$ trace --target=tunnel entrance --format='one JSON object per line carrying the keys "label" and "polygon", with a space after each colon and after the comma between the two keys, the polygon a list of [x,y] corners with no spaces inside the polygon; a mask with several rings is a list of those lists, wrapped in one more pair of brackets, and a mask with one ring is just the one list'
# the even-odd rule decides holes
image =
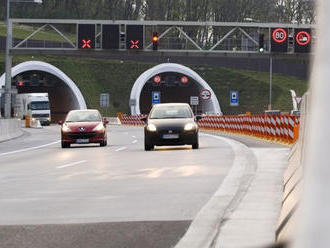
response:
{"label": "tunnel entrance", "polygon": [[[193,105],[192,108],[196,114],[201,114],[205,113],[212,114],[222,114],[220,106],[217,98],[213,91],[205,81],[195,72],[189,68],[182,65],[170,63],[166,63],[155,66],[143,73],[136,81],[131,91],[130,104],[131,112],[133,115],[140,114],[148,114],[153,104],[160,103],[171,103],[175,102],[180,103],[191,103],[191,97],[198,98],[198,106]],[[210,93],[210,97],[207,99],[201,97],[201,92],[206,90]]]}
{"label": "tunnel entrance", "polygon": [[[17,88],[18,94],[31,93],[48,93],[49,98],[52,122],[56,122],[63,119],[69,110],[80,109],[86,109],[86,103],[80,91],[70,78],[57,68],[47,63],[36,61],[28,61],[20,64],[12,68],[12,86]],[[0,87],[5,85],[5,75],[0,76]],[[12,105],[12,113],[15,113],[15,99],[13,96]],[[3,102],[1,106],[3,109]]]}
{"label": "tunnel entrance", "polygon": [[[199,97],[200,92],[203,88],[193,79],[183,74],[174,72],[164,72],[166,73],[161,73],[149,79],[144,86],[141,92],[140,101],[140,110],[142,114],[148,114],[155,100],[153,100],[153,96],[156,92],[158,98],[160,103],[172,103],[177,102],[182,103],[186,103],[190,104],[190,97],[192,96]],[[194,112],[199,114],[203,113],[204,103],[206,102],[200,101],[198,106],[192,106]]]}

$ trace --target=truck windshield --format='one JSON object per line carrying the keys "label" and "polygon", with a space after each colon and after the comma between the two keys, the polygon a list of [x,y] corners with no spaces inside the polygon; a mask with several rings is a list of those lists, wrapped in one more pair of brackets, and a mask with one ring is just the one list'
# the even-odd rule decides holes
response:
{"label": "truck windshield", "polygon": [[49,104],[49,102],[44,101],[46,102],[39,101],[41,102],[31,102],[30,108],[32,109],[30,110],[48,110],[50,109]]}

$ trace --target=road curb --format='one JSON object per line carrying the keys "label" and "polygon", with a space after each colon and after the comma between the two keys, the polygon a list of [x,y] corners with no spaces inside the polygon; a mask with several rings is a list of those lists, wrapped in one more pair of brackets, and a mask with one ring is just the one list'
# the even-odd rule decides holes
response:
{"label": "road curb", "polygon": [[215,135],[202,133],[201,135],[215,138],[225,142],[231,146],[235,154],[235,159],[232,167],[226,178],[213,196],[202,208],[195,218],[184,236],[175,247],[178,248],[189,248],[212,247],[219,233],[221,226],[224,222],[226,216],[236,209],[239,203],[246,193],[255,175],[257,167],[257,162],[254,153],[245,145],[237,141]]}

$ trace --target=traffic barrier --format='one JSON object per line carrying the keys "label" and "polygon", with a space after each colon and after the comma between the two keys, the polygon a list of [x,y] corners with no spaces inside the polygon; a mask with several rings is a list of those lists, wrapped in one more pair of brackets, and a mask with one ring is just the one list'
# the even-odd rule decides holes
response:
{"label": "traffic barrier", "polygon": [[135,126],[143,126],[145,123],[140,119],[148,117],[146,116],[148,115],[142,115],[144,114],[132,116],[128,115],[126,115],[120,114],[122,115],[118,115],[118,117],[122,125]]}
{"label": "traffic barrier", "polygon": [[[235,134],[249,136],[274,142],[289,144],[295,143],[299,135],[299,126],[300,118],[289,114],[273,115],[261,114],[263,115],[232,115],[224,116],[214,115],[204,116],[199,122],[199,126],[201,130],[233,133]],[[142,126],[145,124],[141,119],[148,116],[143,114],[134,116],[120,114],[118,117],[123,125],[136,126]]]}
{"label": "traffic barrier", "polygon": [[299,123],[300,117],[284,114],[282,115],[248,115],[226,116],[206,116],[201,120],[199,121],[199,125],[202,130],[206,130],[224,132],[232,133],[242,135],[250,136],[271,141],[282,143],[291,144],[295,143],[298,138],[299,134]]}
{"label": "traffic barrier", "polygon": [[0,119],[0,142],[1,142],[15,138],[19,137],[19,136],[23,135],[23,132],[21,128],[21,121],[17,119]]}
{"label": "traffic barrier", "polygon": [[286,138],[291,140],[298,137],[298,124],[299,126],[301,135],[292,147],[289,157],[289,163],[283,179],[283,189],[282,208],[276,232],[276,239],[278,243],[286,243],[292,241],[296,233],[298,219],[297,212],[303,187],[302,182],[304,170],[302,163],[304,155],[305,145],[305,138],[307,133],[306,120],[308,115],[309,103],[309,94],[305,93],[301,102],[301,119],[294,116],[284,116],[284,133]]}
{"label": "traffic barrier", "polygon": [[42,128],[41,124],[39,120],[35,120],[33,119],[32,118],[30,127],[33,128],[41,129]]}

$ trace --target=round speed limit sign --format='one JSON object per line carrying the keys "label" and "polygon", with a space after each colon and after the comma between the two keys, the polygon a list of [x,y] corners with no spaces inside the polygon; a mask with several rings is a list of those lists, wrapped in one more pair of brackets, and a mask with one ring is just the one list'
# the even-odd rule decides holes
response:
{"label": "round speed limit sign", "polygon": [[281,28],[278,28],[273,31],[272,36],[273,40],[278,43],[284,43],[287,38],[287,31],[285,29]]}

